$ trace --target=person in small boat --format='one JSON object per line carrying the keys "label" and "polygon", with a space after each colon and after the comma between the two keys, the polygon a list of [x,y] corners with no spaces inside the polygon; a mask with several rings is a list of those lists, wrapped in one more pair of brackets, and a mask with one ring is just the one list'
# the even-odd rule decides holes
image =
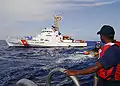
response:
{"label": "person in small boat", "polygon": [[94,56],[97,57],[98,55],[99,50],[101,47],[101,46],[100,42],[96,42],[95,47],[96,48],[92,48],[94,49],[88,51],[84,51],[84,54],[87,55],[93,53],[94,53]]}
{"label": "person in small boat", "polygon": [[100,42],[97,42],[94,49],[92,49],[92,51],[97,52],[98,52],[101,47],[101,46]]}
{"label": "person in small boat", "polygon": [[80,70],[67,70],[63,71],[68,75],[71,76],[80,75],[84,75],[94,73],[96,73],[98,79],[97,82],[97,86],[120,86],[120,43],[119,41],[115,41],[114,38],[115,32],[112,26],[106,25],[105,24],[97,34],[101,35],[100,36],[101,41],[105,44],[104,45],[99,51],[99,57],[95,65],[92,66],[88,68]]}

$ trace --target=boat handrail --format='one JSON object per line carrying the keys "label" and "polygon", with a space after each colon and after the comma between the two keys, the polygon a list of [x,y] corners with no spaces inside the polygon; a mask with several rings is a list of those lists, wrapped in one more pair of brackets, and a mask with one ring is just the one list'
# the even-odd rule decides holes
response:
{"label": "boat handrail", "polygon": [[[64,71],[67,69],[61,68],[56,68],[52,70],[48,75],[47,82],[47,86],[51,86],[51,79],[54,73],[58,72],[65,73]],[[77,78],[78,77],[73,76],[69,76],[73,81],[75,85],[76,86],[80,86],[80,84]]]}
{"label": "boat handrail", "polygon": [[[53,86],[51,85],[51,81],[53,74],[55,74],[57,72],[66,73],[63,71],[67,70],[63,68],[56,68],[54,69],[50,72],[49,73],[47,78],[47,82],[46,86]],[[20,79],[16,84],[15,86],[37,86],[34,82],[28,79]],[[78,77],[73,76],[69,76],[73,81],[75,85],[76,86],[80,86],[80,84],[77,78]]]}

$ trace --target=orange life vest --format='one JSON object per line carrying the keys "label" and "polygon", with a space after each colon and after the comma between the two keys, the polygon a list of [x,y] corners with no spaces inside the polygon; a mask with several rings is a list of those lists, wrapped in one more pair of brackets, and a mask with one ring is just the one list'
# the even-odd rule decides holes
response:
{"label": "orange life vest", "polygon": [[[98,71],[97,74],[98,76],[104,79],[109,80],[120,80],[120,65],[119,63],[116,67],[112,67],[108,69],[107,70],[103,68]],[[120,47],[119,43],[120,45],[120,42],[116,41],[115,43],[108,43],[103,46],[99,51],[99,58],[103,58],[102,57],[107,49],[114,45],[115,44]],[[116,44],[116,42],[117,42],[117,43]],[[109,57],[108,56],[108,58],[109,58]]]}

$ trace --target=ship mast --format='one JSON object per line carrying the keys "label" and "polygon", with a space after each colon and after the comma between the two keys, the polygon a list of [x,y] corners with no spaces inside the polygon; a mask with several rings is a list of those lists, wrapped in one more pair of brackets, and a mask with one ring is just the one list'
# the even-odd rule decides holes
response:
{"label": "ship mast", "polygon": [[63,18],[60,16],[54,16],[54,28],[55,26],[54,30],[57,31],[58,30],[59,32],[59,28],[58,25],[59,27],[58,22]]}

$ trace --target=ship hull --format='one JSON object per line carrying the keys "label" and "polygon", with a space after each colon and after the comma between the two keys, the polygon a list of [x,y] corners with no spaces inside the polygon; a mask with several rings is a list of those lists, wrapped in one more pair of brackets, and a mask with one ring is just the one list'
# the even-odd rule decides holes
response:
{"label": "ship hull", "polygon": [[87,45],[87,43],[82,43],[68,42],[46,42],[48,43],[36,41],[29,40],[25,40],[27,44],[22,43],[21,40],[15,39],[17,40],[13,39],[15,40],[6,40],[7,43],[9,47],[32,47],[45,48],[59,47],[86,47]]}

